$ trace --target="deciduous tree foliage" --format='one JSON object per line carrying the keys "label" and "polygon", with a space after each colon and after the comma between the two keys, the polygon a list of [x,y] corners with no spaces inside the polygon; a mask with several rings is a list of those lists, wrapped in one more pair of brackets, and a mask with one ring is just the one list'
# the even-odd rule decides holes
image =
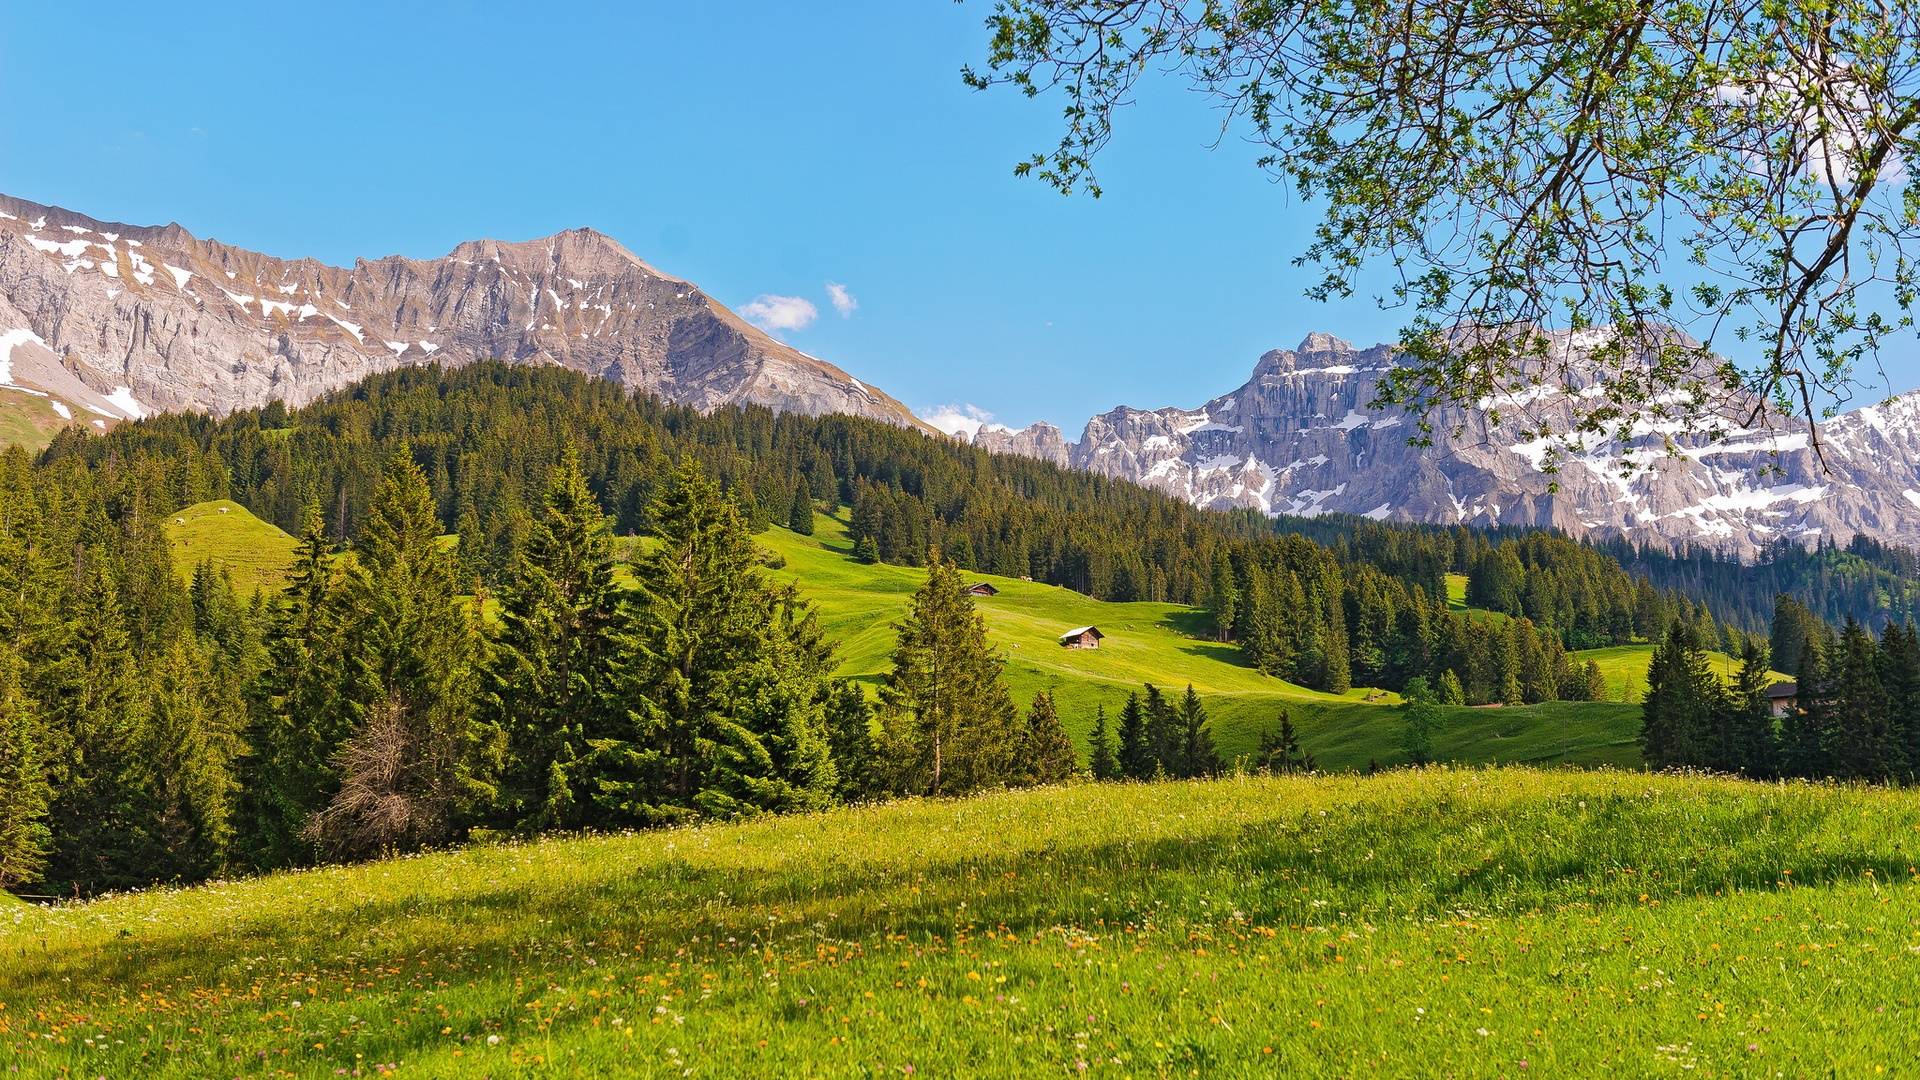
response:
{"label": "deciduous tree foliage", "polygon": [[[1064,103],[1059,142],[1015,167],[1064,191],[1101,192],[1094,162],[1113,137],[1124,105],[1160,78],[1199,91],[1220,107],[1222,129],[1262,147],[1259,165],[1315,205],[1323,216],[1301,260],[1321,273],[1309,295],[1340,297],[1373,278],[1383,303],[1409,308],[1405,365],[1386,378],[1383,396],[1423,414],[1442,404],[1518,412],[1541,384],[1577,388],[1573,429],[1540,431],[1569,447],[1591,437],[1626,437],[1638,423],[1683,422],[1693,430],[1724,432],[1777,411],[1820,420],[1827,393],[1847,390],[1851,369],[1893,331],[1910,325],[1920,193],[1904,179],[1920,145],[1920,7],[1909,0],[1746,0],[1709,6],[1670,0],[1274,4],[1261,0],[1001,0],[989,17],[984,66],[963,73],[976,88],[1004,84]],[[1590,354],[1564,349],[1539,330],[1589,331]],[[1744,366],[1716,360],[1715,344],[1737,344],[1750,353]]]}

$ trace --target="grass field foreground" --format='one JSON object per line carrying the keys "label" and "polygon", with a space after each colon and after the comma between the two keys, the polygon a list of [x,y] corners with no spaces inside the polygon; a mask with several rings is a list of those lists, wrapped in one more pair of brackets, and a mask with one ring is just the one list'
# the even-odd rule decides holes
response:
{"label": "grass field foreground", "polygon": [[1174,1075],[1872,1075],[1920,1061],[1920,887],[1913,882],[1920,799],[1908,793],[1610,773],[1503,770],[1056,788],[635,835],[486,848],[0,914],[0,1067],[31,1075],[198,1077],[214,1075],[516,1077],[622,1074],[715,1076]]}

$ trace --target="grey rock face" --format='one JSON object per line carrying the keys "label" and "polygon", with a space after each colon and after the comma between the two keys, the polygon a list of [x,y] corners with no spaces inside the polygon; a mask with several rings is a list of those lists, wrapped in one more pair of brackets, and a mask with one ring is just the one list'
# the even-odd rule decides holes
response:
{"label": "grey rock face", "polygon": [[1391,346],[1358,349],[1326,334],[1312,334],[1297,348],[1263,354],[1246,384],[1195,409],[1116,409],[1089,419],[1080,441],[1068,444],[1051,425],[975,440],[994,449],[1057,460],[1064,453],[1073,466],[1146,484],[1203,506],[1306,516],[1342,512],[1395,521],[1556,527],[1576,536],[1617,536],[1664,545],[1697,544],[1749,558],[1780,538],[1804,543],[1862,535],[1920,547],[1920,392],[1845,414],[1818,431],[1824,457],[1814,453],[1807,425],[1786,422],[1764,431],[1735,430],[1716,442],[1665,423],[1641,424],[1629,442],[1577,448],[1554,464],[1550,441],[1532,436],[1541,427],[1565,432],[1570,414],[1558,389],[1519,402],[1484,402],[1492,411],[1444,411],[1433,416],[1434,446],[1409,445],[1414,423],[1399,412],[1370,409],[1379,380],[1395,361]]}
{"label": "grey rock face", "polygon": [[[105,223],[67,211],[0,195],[0,335],[0,343],[33,356],[43,380],[18,384],[65,395],[116,419],[154,410],[194,410],[220,414],[278,399],[297,406],[374,372],[432,361],[459,364],[490,358],[557,365],[609,378],[700,409],[745,403],[807,413],[849,413],[920,428],[909,409],[832,365],[776,341],[686,281],[661,273],[602,234],[583,228],[524,243],[468,242],[440,259],[381,258],[341,269],[309,260],[282,260],[192,236],[177,225],[142,227]],[[44,371],[48,355],[62,374]]]}

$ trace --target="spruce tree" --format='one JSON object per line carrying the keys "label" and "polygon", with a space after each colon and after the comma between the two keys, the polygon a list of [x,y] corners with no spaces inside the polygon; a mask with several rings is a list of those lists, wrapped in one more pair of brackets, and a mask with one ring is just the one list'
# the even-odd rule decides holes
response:
{"label": "spruce tree", "polygon": [[851,680],[839,680],[828,695],[825,712],[827,738],[837,777],[836,793],[842,800],[851,801],[875,796],[884,790],[872,729],[873,710],[861,685]]}
{"label": "spruce tree", "polygon": [[1896,623],[1886,628],[1881,641],[1881,666],[1883,686],[1889,706],[1889,722],[1896,761],[1890,773],[1904,782],[1911,783],[1920,772],[1920,628],[1912,623],[1902,624]]}
{"label": "spruce tree", "polygon": [[1441,675],[1437,698],[1441,704],[1453,706],[1465,706],[1466,696],[1458,674],[1452,669],[1448,669]]}
{"label": "spruce tree", "polygon": [[1179,719],[1172,704],[1157,687],[1150,683],[1145,685],[1143,702],[1146,736],[1152,763],[1147,778],[1157,775],[1182,776],[1180,756],[1182,734]]}
{"label": "spruce tree", "polygon": [[349,693],[358,685],[349,676],[344,600],[319,506],[310,504],[286,587],[268,611],[264,647],[266,659],[251,689],[246,755],[238,764],[242,788],[237,823],[240,858],[258,870],[301,864],[312,856],[312,846],[303,834],[310,818],[325,806],[339,786],[335,757],[362,714],[362,704]]}
{"label": "spruce tree", "polygon": [[1089,772],[1093,779],[1099,781],[1108,781],[1122,778],[1124,774],[1116,755],[1103,704],[1096,707],[1096,716],[1089,740]]}
{"label": "spruce tree", "polygon": [[1232,639],[1239,608],[1239,590],[1230,560],[1225,550],[1218,550],[1214,559],[1208,597],[1208,608],[1214,624],[1216,639],[1224,642]]}
{"label": "spruce tree", "polygon": [[1127,778],[1138,780],[1152,779],[1159,762],[1149,736],[1145,709],[1137,692],[1130,692],[1127,701],[1121,711],[1118,724],[1118,763],[1121,773]]}
{"label": "spruce tree", "polygon": [[46,820],[51,790],[41,752],[40,720],[34,703],[27,697],[21,678],[24,665],[10,646],[0,642],[0,891],[38,880],[52,838]]}
{"label": "spruce tree", "polygon": [[812,614],[791,589],[776,589],[763,581],[747,525],[736,507],[690,458],[683,461],[657,493],[647,513],[657,540],[634,567],[644,598],[638,635],[643,656],[639,685],[646,700],[631,711],[642,724],[595,742],[594,798],[620,821],[665,822],[700,816],[731,817],[825,805],[837,783],[825,728],[831,656]]}
{"label": "spruce tree", "polygon": [[1708,765],[1715,717],[1724,708],[1719,680],[1713,675],[1700,641],[1697,625],[1676,619],[1650,660],[1647,693],[1643,703],[1642,748],[1647,762],[1656,768]]}
{"label": "spruce tree", "polygon": [[1779,739],[1780,768],[1784,775],[1806,778],[1830,776],[1829,733],[1832,724],[1832,704],[1829,692],[1827,656],[1833,650],[1827,641],[1828,636],[1815,627],[1799,640],[1800,663],[1795,670],[1796,686],[1795,706],[1782,720]]}
{"label": "spruce tree", "polygon": [[984,622],[974,608],[957,565],[936,559],[922,588],[912,597],[906,617],[897,625],[898,643],[882,696],[898,787],[908,793],[939,795],[959,794],[1006,783],[1012,775],[1016,717],[1001,676],[1002,661],[988,645]]}
{"label": "spruce tree", "polygon": [[1052,694],[1043,691],[1036,694],[1027,713],[1014,766],[1023,782],[1038,785],[1059,783],[1071,778],[1076,763],[1072,743],[1060,723]]}
{"label": "spruce tree", "polygon": [[1766,651],[1755,638],[1746,638],[1740,654],[1740,664],[1728,693],[1726,706],[1730,713],[1729,738],[1719,767],[1758,777],[1774,776],[1778,769],[1775,727],[1767,691],[1771,683],[1769,661]]}
{"label": "spruce tree", "polygon": [[1842,632],[1828,690],[1833,709],[1829,743],[1830,763],[1835,775],[1846,779],[1881,780],[1892,774],[1896,749],[1889,720],[1889,703],[1880,679],[1880,654],[1872,638],[1860,624],[1850,617]]}
{"label": "spruce tree", "polygon": [[614,578],[610,522],[586,483],[577,452],[569,445],[549,476],[543,504],[500,593],[500,628],[488,675],[490,721],[506,733],[508,750],[498,809],[507,824],[525,830],[578,827],[602,822],[592,798],[591,747],[596,741],[619,738],[645,723],[636,712],[646,706],[634,687],[635,642],[629,603]]}
{"label": "spruce tree", "polygon": [[1220,771],[1221,763],[1212,736],[1206,711],[1192,684],[1188,685],[1177,712],[1180,740],[1177,775],[1188,778],[1211,776]]}
{"label": "spruce tree", "polygon": [[814,503],[807,486],[803,482],[794,488],[788,516],[788,525],[791,530],[802,535],[812,535],[814,531]]}
{"label": "spruce tree", "polygon": [[[343,784],[308,829],[310,839],[336,855],[367,855],[448,840],[493,803],[501,740],[477,715],[482,654],[475,614],[459,594],[457,558],[439,542],[440,520],[424,473],[404,450],[390,456],[369,503],[344,583],[346,655],[342,669],[346,695],[359,704],[360,722],[336,755]],[[353,766],[349,792],[347,766]]]}
{"label": "spruce tree", "polygon": [[1603,671],[1596,660],[1589,659],[1584,666],[1581,676],[1583,700],[1590,701],[1603,701],[1608,699],[1608,689]]}

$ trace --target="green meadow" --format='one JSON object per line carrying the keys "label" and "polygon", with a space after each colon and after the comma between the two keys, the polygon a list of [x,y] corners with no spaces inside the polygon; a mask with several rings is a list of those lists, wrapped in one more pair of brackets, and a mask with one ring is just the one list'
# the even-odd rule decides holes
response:
{"label": "green meadow", "polygon": [[[1227,760],[1254,752],[1262,734],[1276,729],[1283,712],[1293,720],[1305,748],[1324,770],[1355,770],[1402,763],[1396,694],[1360,688],[1336,697],[1268,676],[1241,662],[1237,648],[1210,639],[1208,615],[1197,609],[1170,604],[1101,602],[1064,588],[976,573],[967,580],[991,583],[1000,593],[975,599],[993,642],[1003,650],[1008,688],[1022,707],[1040,690],[1055,694],[1065,726],[1084,749],[1097,707],[1116,714],[1128,694],[1151,682],[1176,695],[1190,682],[1206,701],[1217,747]],[[811,537],[776,526],[755,539],[774,556],[771,577],[793,583],[816,608],[827,635],[838,643],[840,673],[877,687],[890,665],[895,623],[926,576],[923,569],[856,562],[843,518],[818,514]],[[1450,709],[1434,746],[1441,759],[1477,764],[1562,764],[1633,768],[1640,765],[1638,692],[1625,701]],[[228,568],[241,591],[280,587],[293,558],[294,538],[230,501],[189,506],[167,521],[177,566],[185,576],[203,559]],[[1650,646],[1628,646],[1606,652],[1610,686],[1628,686],[1636,669],[1642,686]],[[1058,644],[1061,633],[1088,624],[1107,634],[1096,650],[1068,650]],[[1449,587],[1464,596],[1464,578]]]}
{"label": "green meadow", "polygon": [[404,1075],[440,1077],[657,1076],[1771,1076],[1903,1074],[1920,1055],[1920,892],[1914,866],[1920,797],[1904,792],[1590,771],[1507,769],[1154,784],[1078,785],[639,834],[494,846],[0,914],[0,1069],[30,1076],[141,1077]]}

